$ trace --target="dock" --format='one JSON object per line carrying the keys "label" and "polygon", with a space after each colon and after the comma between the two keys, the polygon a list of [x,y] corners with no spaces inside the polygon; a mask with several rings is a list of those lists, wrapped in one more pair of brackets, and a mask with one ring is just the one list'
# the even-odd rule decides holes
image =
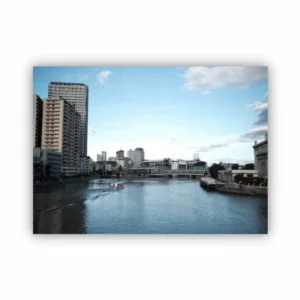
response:
{"label": "dock", "polygon": [[200,182],[201,186],[208,190],[213,190],[217,187],[215,186],[225,186],[225,183],[222,182],[217,180],[210,177],[202,177],[200,180]]}

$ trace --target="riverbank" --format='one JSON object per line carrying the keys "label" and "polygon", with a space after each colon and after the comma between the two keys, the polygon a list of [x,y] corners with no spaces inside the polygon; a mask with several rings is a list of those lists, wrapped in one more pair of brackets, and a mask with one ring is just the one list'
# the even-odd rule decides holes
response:
{"label": "riverbank", "polygon": [[34,186],[40,186],[56,184],[72,183],[75,182],[82,182],[87,181],[93,179],[101,179],[101,177],[97,176],[93,176],[89,177],[75,178],[64,179],[59,181],[59,180],[52,181],[48,181],[36,183],[34,183]]}
{"label": "riverbank", "polygon": [[254,195],[261,196],[267,196],[268,194],[268,187],[262,186],[239,185],[237,184],[232,185],[228,184],[225,184],[224,186],[217,186],[216,185],[215,190],[222,193],[232,194],[245,195],[249,195],[256,196]]}

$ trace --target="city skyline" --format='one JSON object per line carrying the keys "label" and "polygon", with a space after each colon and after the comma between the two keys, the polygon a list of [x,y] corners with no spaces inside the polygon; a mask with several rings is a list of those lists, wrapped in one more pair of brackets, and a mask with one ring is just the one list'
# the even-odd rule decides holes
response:
{"label": "city skyline", "polygon": [[268,84],[266,67],[34,67],[34,93],[39,95],[42,99],[47,98],[48,84],[52,81],[84,83],[89,87],[88,128],[88,155],[95,159],[98,153],[105,150],[108,156],[114,156],[117,150],[122,149],[126,151],[141,146],[145,151],[145,159],[160,159],[167,157],[174,159],[192,159],[197,152],[200,159],[210,163],[219,161],[246,162],[254,161],[252,146],[255,140],[261,141],[268,130],[268,103],[267,98]]}

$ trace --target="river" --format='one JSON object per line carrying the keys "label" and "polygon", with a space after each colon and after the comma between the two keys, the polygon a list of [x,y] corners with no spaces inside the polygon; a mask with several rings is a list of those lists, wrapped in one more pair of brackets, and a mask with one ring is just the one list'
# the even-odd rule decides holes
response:
{"label": "river", "polygon": [[139,233],[193,234],[202,233],[206,234],[247,233],[267,233],[268,223],[267,197],[223,194],[212,191],[208,192],[200,186],[199,180],[179,179],[160,179],[125,180],[124,189],[106,191],[103,187],[103,183],[112,182],[112,179],[93,179],[89,181],[39,186],[35,186],[33,198],[34,209],[33,232],[40,233]]}

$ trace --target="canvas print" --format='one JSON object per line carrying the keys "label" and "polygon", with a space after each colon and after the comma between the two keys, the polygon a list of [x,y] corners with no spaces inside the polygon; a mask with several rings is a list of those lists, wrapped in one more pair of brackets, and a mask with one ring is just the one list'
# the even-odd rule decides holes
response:
{"label": "canvas print", "polygon": [[264,66],[97,66],[80,66],[37,66],[33,68],[33,233],[38,234],[262,234],[268,233],[268,68]]}

